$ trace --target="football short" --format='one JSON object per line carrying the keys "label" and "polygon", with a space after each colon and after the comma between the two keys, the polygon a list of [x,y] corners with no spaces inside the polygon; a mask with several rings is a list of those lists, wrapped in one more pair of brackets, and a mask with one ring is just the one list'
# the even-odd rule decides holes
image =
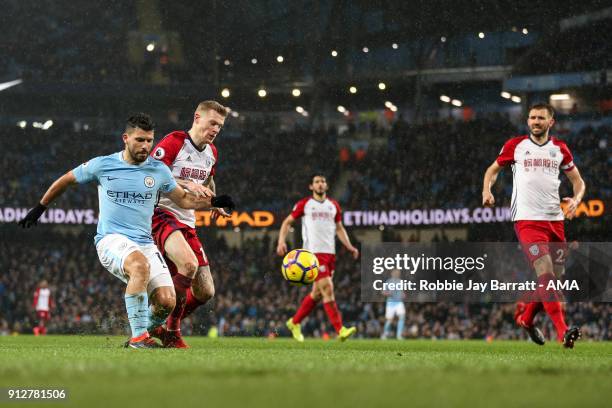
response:
{"label": "football short", "polygon": [[178,221],[172,213],[159,208],[155,208],[152,223],[152,233],[154,241],[160,251],[165,258],[169,266],[171,275],[176,274],[177,270],[175,265],[166,256],[164,248],[166,241],[170,234],[177,230],[180,231],[191,248],[198,261],[198,266],[200,267],[209,265],[208,259],[205,253],[202,245],[198,237],[195,229]]}
{"label": "football short", "polygon": [[39,310],[41,311],[36,311],[37,317],[40,320],[48,321],[50,318],[50,313],[49,311],[45,311]]}
{"label": "football short", "polygon": [[336,259],[335,254],[315,253],[316,256],[319,262],[319,272],[317,277],[315,281],[317,281],[323,278],[328,277],[332,278],[335,270],[335,263]]}
{"label": "football short", "polygon": [[564,230],[564,221],[540,221],[520,220],[515,222],[515,231],[518,239],[524,252],[531,264],[536,260],[545,255],[550,255],[554,264],[564,265],[567,254],[567,247]]}
{"label": "football short", "polygon": [[404,302],[388,301],[386,304],[385,315],[385,319],[392,319],[396,316],[401,317],[405,316],[406,312]]}
{"label": "football short", "polygon": [[108,234],[101,239],[96,246],[97,251],[101,264],[112,274],[122,281],[127,284],[128,280],[128,276],[124,269],[124,264],[125,260],[132,252],[139,251],[145,256],[148,261],[150,266],[149,277],[147,284],[147,291],[149,295],[158,287],[168,286],[173,287],[173,282],[168,267],[161,254],[154,243],[143,245],[137,244],[121,234]]}

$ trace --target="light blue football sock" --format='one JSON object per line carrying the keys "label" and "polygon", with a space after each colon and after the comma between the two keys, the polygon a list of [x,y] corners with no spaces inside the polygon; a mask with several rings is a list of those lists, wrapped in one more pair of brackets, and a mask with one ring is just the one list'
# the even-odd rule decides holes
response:
{"label": "light blue football sock", "polygon": [[166,320],[167,316],[161,317],[158,316],[154,314],[154,306],[150,304],[148,311],[148,325],[147,330],[150,332],[156,328],[162,325]]}
{"label": "light blue football sock", "polygon": [[398,322],[396,335],[397,339],[401,339],[403,333],[405,321],[405,316],[400,316]]}
{"label": "light blue football sock", "polygon": [[384,329],[383,333],[385,337],[387,336],[391,329],[392,320],[386,320],[385,322]]}
{"label": "light blue football sock", "polygon": [[147,332],[148,319],[148,299],[147,292],[145,291],[140,293],[125,295],[125,303],[132,334],[132,338],[138,337]]}

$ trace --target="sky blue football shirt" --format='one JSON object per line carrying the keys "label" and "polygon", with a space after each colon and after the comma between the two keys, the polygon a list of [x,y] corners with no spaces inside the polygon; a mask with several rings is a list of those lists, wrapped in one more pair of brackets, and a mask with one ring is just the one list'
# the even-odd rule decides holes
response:
{"label": "sky blue football shirt", "polygon": [[129,164],[123,158],[121,151],[107,156],[100,156],[92,159],[73,169],[73,173],[78,183],[85,183],[93,181],[98,182],[99,210],[97,233],[93,241],[97,244],[107,234],[120,234],[139,244],[148,244],[153,243],[151,232],[152,215],[160,192],[168,193],[174,190],[177,185],[167,165],[162,162],[147,157],[146,161],[137,165]]}
{"label": "sky blue football shirt", "polygon": [[[396,290],[392,290],[388,291],[389,295],[387,297],[387,304],[391,304],[390,305],[403,302],[403,291],[399,289],[394,289]],[[399,284],[401,283],[401,279],[397,278],[390,278],[385,282],[390,283]]]}

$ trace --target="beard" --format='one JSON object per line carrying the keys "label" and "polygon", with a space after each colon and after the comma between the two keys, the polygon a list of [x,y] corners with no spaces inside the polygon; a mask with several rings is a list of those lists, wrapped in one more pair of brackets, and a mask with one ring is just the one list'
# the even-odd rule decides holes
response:
{"label": "beard", "polygon": [[535,137],[540,137],[544,136],[547,132],[549,128],[547,127],[542,127],[538,128],[532,127],[530,129],[531,134]]}
{"label": "beard", "polygon": [[148,152],[136,152],[131,149],[128,146],[128,151],[131,159],[135,162],[137,163],[141,163],[145,161],[146,160],[148,156]]}

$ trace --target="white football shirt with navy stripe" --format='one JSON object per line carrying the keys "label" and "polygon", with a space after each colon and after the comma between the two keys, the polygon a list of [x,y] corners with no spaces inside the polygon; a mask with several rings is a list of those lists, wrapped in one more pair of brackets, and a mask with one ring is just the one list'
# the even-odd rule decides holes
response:
{"label": "white football shirt with navy stripe", "polygon": [[520,136],[508,140],[503,147],[497,159],[497,163],[501,166],[511,165],[513,173],[513,187],[511,209],[512,221],[533,220],[560,221],[565,218],[560,206],[559,189],[560,183],[559,176],[561,170],[568,172],[574,168],[573,157],[566,144],[555,137],[550,137],[548,141],[541,145],[532,140],[530,136]]}
{"label": "white football shirt with navy stripe", "polygon": [[[202,148],[198,147],[193,141],[188,133],[184,131],[175,131],[165,136],[152,151],[151,156],[167,165],[175,178],[186,180],[190,180],[195,183],[205,185],[211,176],[214,176],[218,158],[217,150],[214,144],[207,144]],[[195,213],[193,209],[182,209],[167,197],[162,195],[158,204],[159,207],[172,213],[180,222],[195,229]]]}
{"label": "white football shirt with navy stripe", "polygon": [[303,248],[315,253],[332,254],[336,253],[335,245],[336,227],[337,223],[341,221],[341,209],[338,202],[328,197],[322,201],[318,201],[311,196],[298,201],[293,208],[291,214],[294,219],[302,218],[302,228]]}

